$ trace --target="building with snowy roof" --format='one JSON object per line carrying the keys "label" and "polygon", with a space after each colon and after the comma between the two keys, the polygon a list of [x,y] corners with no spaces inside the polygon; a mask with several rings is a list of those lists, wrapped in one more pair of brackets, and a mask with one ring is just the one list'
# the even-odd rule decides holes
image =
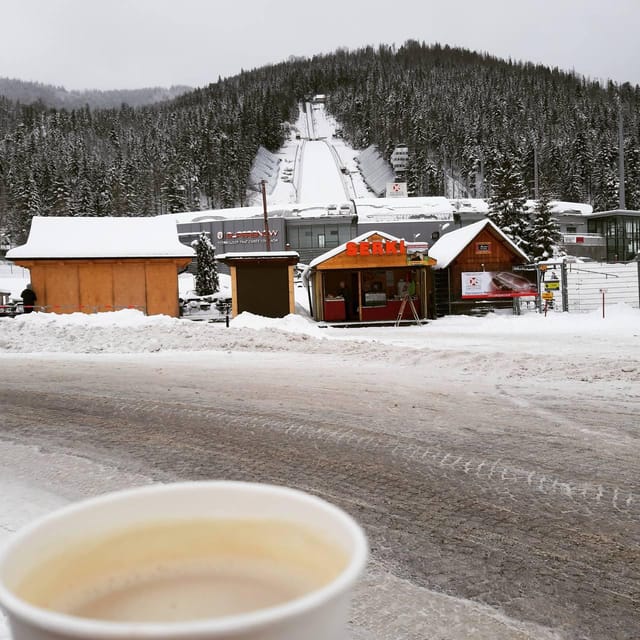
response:
{"label": "building with snowy roof", "polygon": [[329,323],[377,323],[424,322],[429,315],[432,286],[431,269],[435,261],[427,255],[427,248],[424,244],[408,243],[402,239],[382,231],[373,231],[360,235],[314,259],[307,268],[304,279],[311,284],[311,311],[314,319]]}
{"label": "building with snowy roof", "polygon": [[515,267],[529,263],[529,257],[488,218],[443,235],[429,250],[429,256],[435,260],[434,277],[436,316],[458,313],[468,313],[480,308],[511,306],[515,298],[537,296],[536,272],[514,271]]}
{"label": "building with snowy roof", "polygon": [[[269,229],[271,248],[275,250],[293,250],[299,253],[301,262],[306,264],[319,255],[363,233],[379,229],[408,241],[435,242],[442,236],[455,230],[485,219],[489,211],[489,202],[479,198],[460,198],[452,199],[441,196],[422,197],[363,198],[330,202],[283,203],[268,205]],[[187,245],[203,231],[209,234],[217,254],[233,251],[265,251],[266,243],[263,206],[253,206],[228,209],[168,214],[177,222],[180,239]],[[593,211],[591,206],[578,203],[551,201],[551,209],[559,224],[564,241],[564,248],[570,254],[585,255],[598,259],[604,258],[604,241],[602,237],[587,233],[588,215]],[[530,199],[525,205],[527,211],[533,212],[536,202]]]}
{"label": "building with snowy roof", "polygon": [[252,252],[231,252],[218,256],[218,260],[230,268],[232,298],[231,313],[233,317],[241,313],[246,312],[267,317],[282,317],[295,312],[294,270],[299,258],[296,251],[274,251]]}
{"label": "building with snowy roof", "polygon": [[138,218],[84,217],[33,217],[27,244],[9,250],[7,257],[17,264],[30,270],[32,286],[37,295],[37,303],[42,310],[60,313],[84,312],[89,313],[134,308],[149,314],[179,315],[178,296],[178,272],[185,269],[195,255],[195,250],[179,241],[175,222],[169,217]]}

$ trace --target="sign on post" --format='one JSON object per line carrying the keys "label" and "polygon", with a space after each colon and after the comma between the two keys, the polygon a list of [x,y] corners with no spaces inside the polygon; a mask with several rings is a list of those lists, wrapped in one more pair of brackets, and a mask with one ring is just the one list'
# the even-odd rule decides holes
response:
{"label": "sign on post", "polygon": [[605,288],[601,288],[600,291],[602,295],[602,317],[605,318],[605,294],[607,293],[607,289]]}

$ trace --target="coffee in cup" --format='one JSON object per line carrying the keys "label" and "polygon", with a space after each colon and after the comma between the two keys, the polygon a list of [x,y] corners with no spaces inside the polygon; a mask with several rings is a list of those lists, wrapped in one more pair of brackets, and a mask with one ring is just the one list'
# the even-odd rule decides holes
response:
{"label": "coffee in cup", "polygon": [[7,613],[15,640],[159,638],[170,640],[193,638],[256,640],[332,639],[340,637],[346,621],[350,589],[366,561],[366,542],[361,529],[346,513],[320,499],[295,490],[275,486],[232,482],[198,482],[153,486],[119,492],[72,505],[38,521],[19,533],[0,557],[0,603]]}

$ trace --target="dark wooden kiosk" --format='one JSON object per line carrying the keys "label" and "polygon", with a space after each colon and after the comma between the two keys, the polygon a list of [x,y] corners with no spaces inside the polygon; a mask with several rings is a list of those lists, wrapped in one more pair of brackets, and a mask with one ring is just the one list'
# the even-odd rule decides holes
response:
{"label": "dark wooden kiosk", "polygon": [[272,252],[235,252],[218,255],[217,260],[229,266],[231,279],[232,297],[232,306],[231,313],[233,317],[245,311],[267,317],[282,317],[295,312],[294,277],[294,268],[299,260],[299,253],[292,251],[274,251]]}
{"label": "dark wooden kiosk", "polygon": [[59,313],[116,311],[127,308],[137,309],[149,315],[160,314],[179,317],[178,288],[178,272],[187,267],[193,259],[194,249],[179,242],[175,223],[170,217],[160,216],[147,218],[33,217],[27,244],[9,250],[7,257],[17,264],[30,270],[30,279],[37,296],[38,310]]}
{"label": "dark wooden kiosk", "polygon": [[488,218],[445,234],[430,248],[430,255],[438,261],[434,269],[436,310],[438,316],[452,314],[481,312],[491,307],[512,307],[514,299],[522,297],[534,297],[538,294],[534,271],[514,271],[515,267],[529,262],[528,256]]}
{"label": "dark wooden kiosk", "polygon": [[390,323],[402,320],[416,321],[412,312],[414,308],[420,321],[428,317],[429,297],[432,286],[431,268],[436,261],[427,255],[427,244],[408,243],[404,240],[379,231],[369,231],[318,257],[310,263],[308,277],[312,287],[312,314],[315,320],[331,323]]}

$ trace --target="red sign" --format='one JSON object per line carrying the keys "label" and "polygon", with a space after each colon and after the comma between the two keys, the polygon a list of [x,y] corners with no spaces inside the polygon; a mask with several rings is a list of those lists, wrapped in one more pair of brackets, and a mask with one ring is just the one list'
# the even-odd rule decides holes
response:
{"label": "red sign", "polygon": [[405,240],[396,241],[392,240],[384,241],[346,242],[346,255],[351,256],[367,256],[371,255],[375,256],[392,255],[405,255],[406,251]]}

